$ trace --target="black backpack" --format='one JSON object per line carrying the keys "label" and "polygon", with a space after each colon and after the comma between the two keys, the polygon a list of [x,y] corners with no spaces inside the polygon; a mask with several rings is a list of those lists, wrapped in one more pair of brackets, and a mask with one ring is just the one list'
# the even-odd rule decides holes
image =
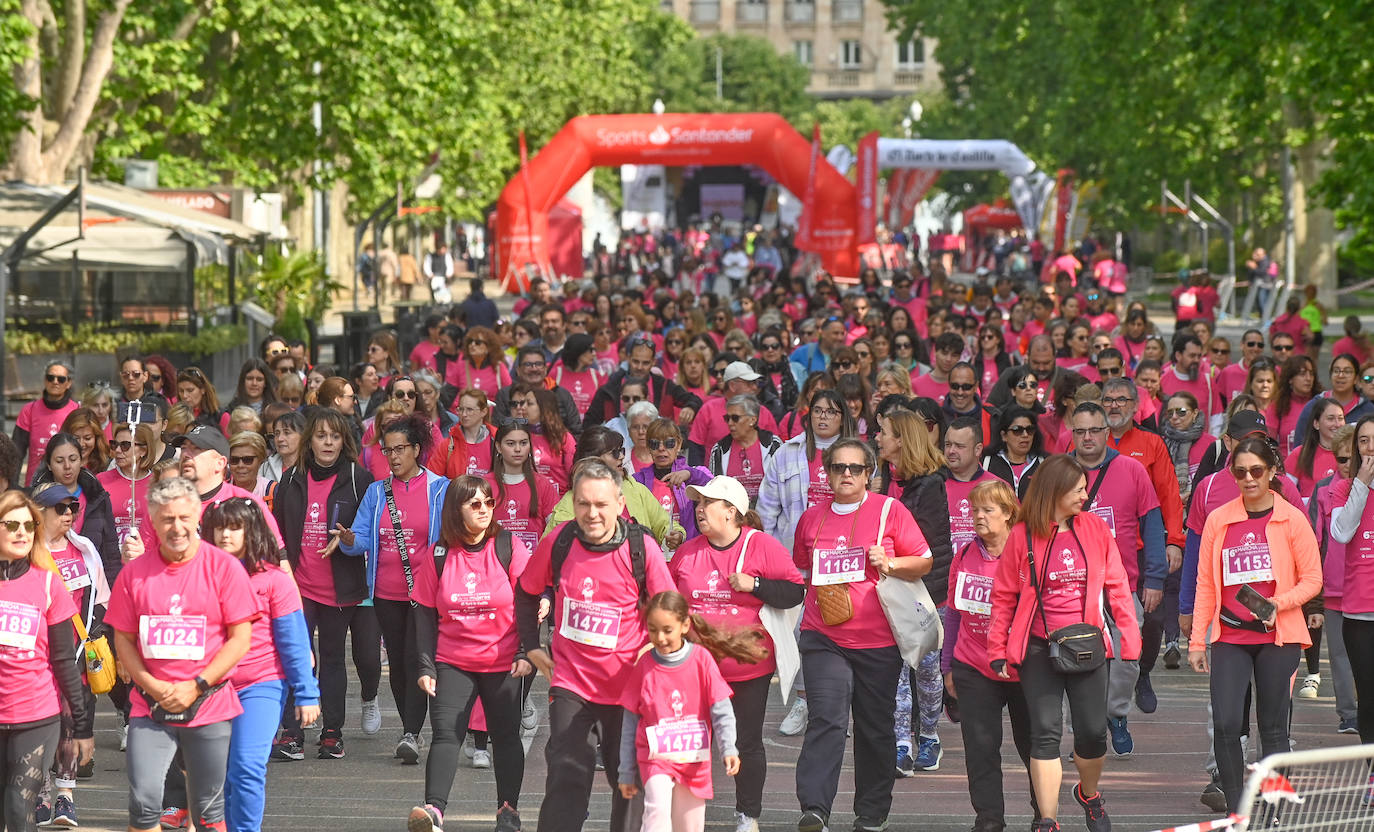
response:
{"label": "black backpack", "polygon": [[[498,559],[509,576],[510,566],[513,556],[511,533],[505,530],[499,530],[495,537],[495,548]],[[437,577],[442,578],[446,562],[447,548],[441,545],[435,545],[433,553]]]}
{"label": "black backpack", "polygon": [[[633,575],[639,591],[639,605],[642,609],[648,602],[646,570],[645,528],[632,520],[628,525],[627,538],[630,545],[630,558]],[[552,573],[553,585],[556,593],[559,585],[561,567],[569,555],[575,537],[576,529],[576,521],[570,521],[561,528],[552,546]]]}

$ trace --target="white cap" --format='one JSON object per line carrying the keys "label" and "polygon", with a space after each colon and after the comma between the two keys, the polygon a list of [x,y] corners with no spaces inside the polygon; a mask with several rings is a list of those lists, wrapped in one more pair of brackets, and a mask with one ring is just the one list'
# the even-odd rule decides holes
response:
{"label": "white cap", "polygon": [[763,377],[752,370],[752,369],[746,362],[740,361],[730,363],[726,368],[723,377],[722,384],[735,380],[743,380],[749,382],[757,381]]}
{"label": "white cap", "polygon": [[696,501],[703,499],[715,499],[722,500],[737,508],[742,515],[748,512],[750,507],[747,491],[739,481],[732,477],[722,475],[714,477],[707,484],[700,486],[688,486],[686,492],[689,499]]}

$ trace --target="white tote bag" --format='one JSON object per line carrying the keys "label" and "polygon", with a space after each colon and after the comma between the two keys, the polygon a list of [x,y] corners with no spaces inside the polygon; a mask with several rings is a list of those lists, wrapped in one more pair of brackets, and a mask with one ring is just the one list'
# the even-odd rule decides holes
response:
{"label": "white tote bag", "polygon": [[[803,609],[802,604],[786,609],[780,609],[764,604],[760,609],[761,623],[773,641],[779,686],[783,704],[787,704],[796,677],[800,669],[800,657],[796,639],[796,626]],[[746,534],[735,572],[742,572],[749,541],[757,531],[750,529]]]}
{"label": "white tote bag", "polygon": [[[911,667],[918,666],[923,656],[942,647],[943,628],[932,599],[922,579],[911,581],[883,574],[877,582],[877,591],[880,602],[904,661]],[[889,512],[895,500],[887,497],[882,510],[877,540],[880,546],[884,535]]]}

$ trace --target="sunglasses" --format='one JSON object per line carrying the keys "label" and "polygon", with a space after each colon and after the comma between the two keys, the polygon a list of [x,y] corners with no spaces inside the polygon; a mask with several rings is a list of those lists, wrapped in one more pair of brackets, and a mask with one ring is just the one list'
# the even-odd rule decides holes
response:
{"label": "sunglasses", "polygon": [[1234,467],[1230,470],[1233,476],[1237,481],[1243,481],[1247,479],[1253,479],[1258,481],[1264,474],[1266,467],[1257,465],[1246,468]]}
{"label": "sunglasses", "polygon": [[59,516],[69,513],[76,513],[79,509],[79,503],[76,501],[61,501],[50,508]]}
{"label": "sunglasses", "polygon": [[836,366],[840,368],[852,368],[856,366],[856,362],[850,359],[847,359],[836,362]]}
{"label": "sunglasses", "polygon": [[723,418],[727,423],[732,424],[745,420],[748,417],[742,414],[726,414]]}
{"label": "sunglasses", "polygon": [[1261,341],[1248,341],[1244,342],[1244,346],[1250,348],[1263,348],[1265,342]]}
{"label": "sunglasses", "polygon": [[229,460],[231,465],[248,465],[256,462],[257,458],[255,455],[243,456],[231,455]]}
{"label": "sunglasses", "polygon": [[1211,353],[1215,355],[1227,355],[1231,354],[1231,349],[1212,348]]}
{"label": "sunglasses", "polygon": [[840,477],[847,474],[856,477],[864,475],[868,470],[868,465],[861,463],[832,463],[827,466],[827,471],[831,477]]}
{"label": "sunglasses", "polygon": [[393,398],[398,399],[416,399],[418,395],[417,391],[411,390],[398,390],[393,392]]}
{"label": "sunglasses", "polygon": [[110,441],[110,447],[114,450],[122,452],[127,452],[133,447],[133,443],[128,440]]}
{"label": "sunglasses", "polygon": [[1190,408],[1173,408],[1166,411],[1169,416],[1185,416],[1190,412]]}
{"label": "sunglasses", "polygon": [[70,380],[69,376],[52,374],[45,374],[46,381],[54,383],[62,383]]}
{"label": "sunglasses", "polygon": [[1035,427],[1031,425],[1012,425],[1005,429],[1005,431],[1014,435],[1023,436],[1032,434],[1035,430]]}
{"label": "sunglasses", "polygon": [[1361,381],[1367,384],[1374,383],[1374,375],[1366,374],[1361,377]]}
{"label": "sunglasses", "polygon": [[1037,389],[1037,383],[1029,381],[1022,381],[1015,384],[1015,389],[1022,390],[1032,390]]}
{"label": "sunglasses", "polygon": [[778,342],[769,342],[762,344],[762,349],[766,351],[770,350],[781,349],[782,345]]}
{"label": "sunglasses", "polygon": [[625,456],[625,449],[622,447],[618,447],[613,449],[606,452],[611,454],[614,458],[619,459],[623,459]]}
{"label": "sunglasses", "polygon": [[470,510],[475,511],[484,508],[490,509],[494,508],[496,502],[493,498],[489,497],[484,499],[479,498],[475,498],[464,505]]}
{"label": "sunglasses", "polygon": [[725,373],[726,368],[717,368],[709,370],[709,375],[714,378],[721,378]]}
{"label": "sunglasses", "polygon": [[913,348],[913,343],[906,341],[899,341],[894,343],[894,349],[899,350],[909,350]]}
{"label": "sunglasses", "polygon": [[1294,350],[1295,346],[1290,344],[1280,345],[1275,344],[1271,349],[1275,352],[1289,352]]}
{"label": "sunglasses", "polygon": [[622,395],[620,398],[621,402],[627,404],[633,404],[645,400],[646,397],[629,395]]}
{"label": "sunglasses", "polygon": [[23,521],[11,520],[0,521],[1,524],[11,533],[17,533],[21,526],[26,532],[31,533],[36,529],[36,523],[32,520]]}
{"label": "sunglasses", "polygon": [[149,372],[148,375],[149,380],[156,383],[162,381],[162,375]]}
{"label": "sunglasses", "polygon": [[647,445],[650,450],[673,450],[677,448],[678,444],[678,439],[666,439],[662,440],[656,439],[647,440]]}
{"label": "sunglasses", "polygon": [[948,386],[951,391],[960,392],[966,392],[975,389],[975,385],[971,383],[960,384],[950,383]]}
{"label": "sunglasses", "polygon": [[124,378],[131,379],[135,379],[140,377],[143,375],[142,371],[121,371],[120,375]]}

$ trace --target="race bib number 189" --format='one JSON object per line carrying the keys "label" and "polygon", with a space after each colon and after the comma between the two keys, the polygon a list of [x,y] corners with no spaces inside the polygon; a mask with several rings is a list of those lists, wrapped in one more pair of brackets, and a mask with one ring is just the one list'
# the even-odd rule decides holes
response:
{"label": "race bib number 189", "polygon": [[31,650],[35,648],[39,627],[42,621],[41,611],[37,607],[12,601],[0,601],[0,646],[12,647],[21,650]]}

